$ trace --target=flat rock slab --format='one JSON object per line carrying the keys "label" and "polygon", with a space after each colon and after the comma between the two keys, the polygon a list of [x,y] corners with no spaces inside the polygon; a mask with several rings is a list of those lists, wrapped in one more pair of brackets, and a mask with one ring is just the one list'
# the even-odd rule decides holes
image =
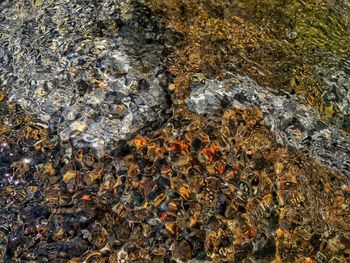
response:
{"label": "flat rock slab", "polygon": [[306,154],[322,164],[338,170],[350,178],[350,143],[341,133],[338,129],[328,126],[320,120],[319,114],[311,108],[300,104],[290,97],[278,96],[273,94],[267,89],[260,87],[250,78],[237,75],[231,79],[222,81],[214,80],[208,80],[203,84],[196,84],[193,88],[187,103],[190,110],[200,114],[207,114],[211,115],[220,109],[234,107],[242,107],[257,106],[263,113],[265,121],[269,128],[276,133],[278,142],[282,144],[289,145],[297,149],[301,149],[305,150]]}

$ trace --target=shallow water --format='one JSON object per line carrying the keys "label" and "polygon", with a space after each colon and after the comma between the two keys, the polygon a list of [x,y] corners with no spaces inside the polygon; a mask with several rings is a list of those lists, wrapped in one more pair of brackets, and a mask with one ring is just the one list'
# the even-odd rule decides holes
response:
{"label": "shallow water", "polygon": [[350,112],[349,68],[350,5],[345,1],[279,1],[143,0],[63,1],[37,0],[20,2],[2,1],[0,7],[0,262],[348,262],[350,258],[350,231],[349,186],[350,166],[349,116]]}
{"label": "shallow water", "polygon": [[163,48],[156,23],[138,5],[123,1],[119,5],[111,1],[104,1],[100,3],[75,1],[50,3],[42,2],[39,6],[4,3],[4,12],[2,51],[9,58],[3,61],[3,86],[11,100],[19,103],[26,111],[57,131],[62,141],[72,140],[74,147],[93,147],[101,157],[106,148],[130,137],[141,128],[162,118],[162,110],[168,108],[165,89],[167,78],[161,64]]}

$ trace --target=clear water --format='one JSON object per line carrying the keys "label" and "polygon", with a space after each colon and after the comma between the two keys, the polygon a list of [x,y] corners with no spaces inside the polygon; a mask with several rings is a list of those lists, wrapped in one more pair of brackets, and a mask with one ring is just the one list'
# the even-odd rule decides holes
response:
{"label": "clear water", "polygon": [[0,262],[346,262],[350,261],[349,196],[350,157],[349,128],[350,101],[349,86],[349,4],[345,1],[291,1],[136,0],[62,0],[8,1],[0,2]]}

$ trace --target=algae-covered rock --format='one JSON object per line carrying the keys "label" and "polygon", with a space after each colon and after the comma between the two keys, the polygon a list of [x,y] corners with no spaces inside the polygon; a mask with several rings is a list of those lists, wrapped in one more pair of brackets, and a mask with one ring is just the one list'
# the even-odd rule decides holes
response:
{"label": "algae-covered rock", "polygon": [[[328,72],[331,67],[343,74],[345,78],[349,78],[349,74],[342,60],[349,61],[346,56],[349,52],[348,44],[350,40],[349,5],[346,1],[338,1],[316,0],[308,1],[288,0],[284,1],[276,0],[221,1],[207,0],[199,0],[187,1],[180,0],[162,1],[150,0],[149,4],[152,9],[168,27],[179,34],[182,41],[175,44],[174,51],[171,55],[170,71],[176,76],[175,81],[176,87],[186,93],[190,88],[190,84],[193,79],[193,72],[204,74],[207,79],[223,78],[226,70],[243,75],[248,75],[263,87],[267,86],[282,93],[286,91],[299,95],[299,102],[313,107],[319,111],[323,120],[332,123],[345,130],[349,130],[349,115],[344,109],[344,101],[347,105],[350,100],[350,95],[348,91],[342,92],[342,99],[338,96],[331,98],[332,113],[329,109],[329,100],[325,102],[323,94],[328,92],[330,88],[327,82],[332,81],[332,72],[320,77],[319,72]],[[333,82],[334,89],[344,90],[345,83],[341,81]]]}

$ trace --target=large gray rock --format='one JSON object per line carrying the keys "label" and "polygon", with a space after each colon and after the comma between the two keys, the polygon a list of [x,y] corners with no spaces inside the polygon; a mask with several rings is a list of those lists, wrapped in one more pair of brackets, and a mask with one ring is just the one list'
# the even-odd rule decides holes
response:
{"label": "large gray rock", "polygon": [[113,149],[119,142],[130,138],[141,129],[153,123],[162,121],[164,110],[168,107],[166,93],[164,89],[167,81],[162,65],[164,47],[162,41],[160,31],[154,19],[140,1],[116,0],[97,1],[87,0],[55,1],[5,1],[0,4],[0,32],[0,73],[1,85],[9,95],[10,99],[20,104],[27,112],[57,131],[63,141],[71,140],[76,147],[90,147],[96,150],[101,156],[106,148]]}

